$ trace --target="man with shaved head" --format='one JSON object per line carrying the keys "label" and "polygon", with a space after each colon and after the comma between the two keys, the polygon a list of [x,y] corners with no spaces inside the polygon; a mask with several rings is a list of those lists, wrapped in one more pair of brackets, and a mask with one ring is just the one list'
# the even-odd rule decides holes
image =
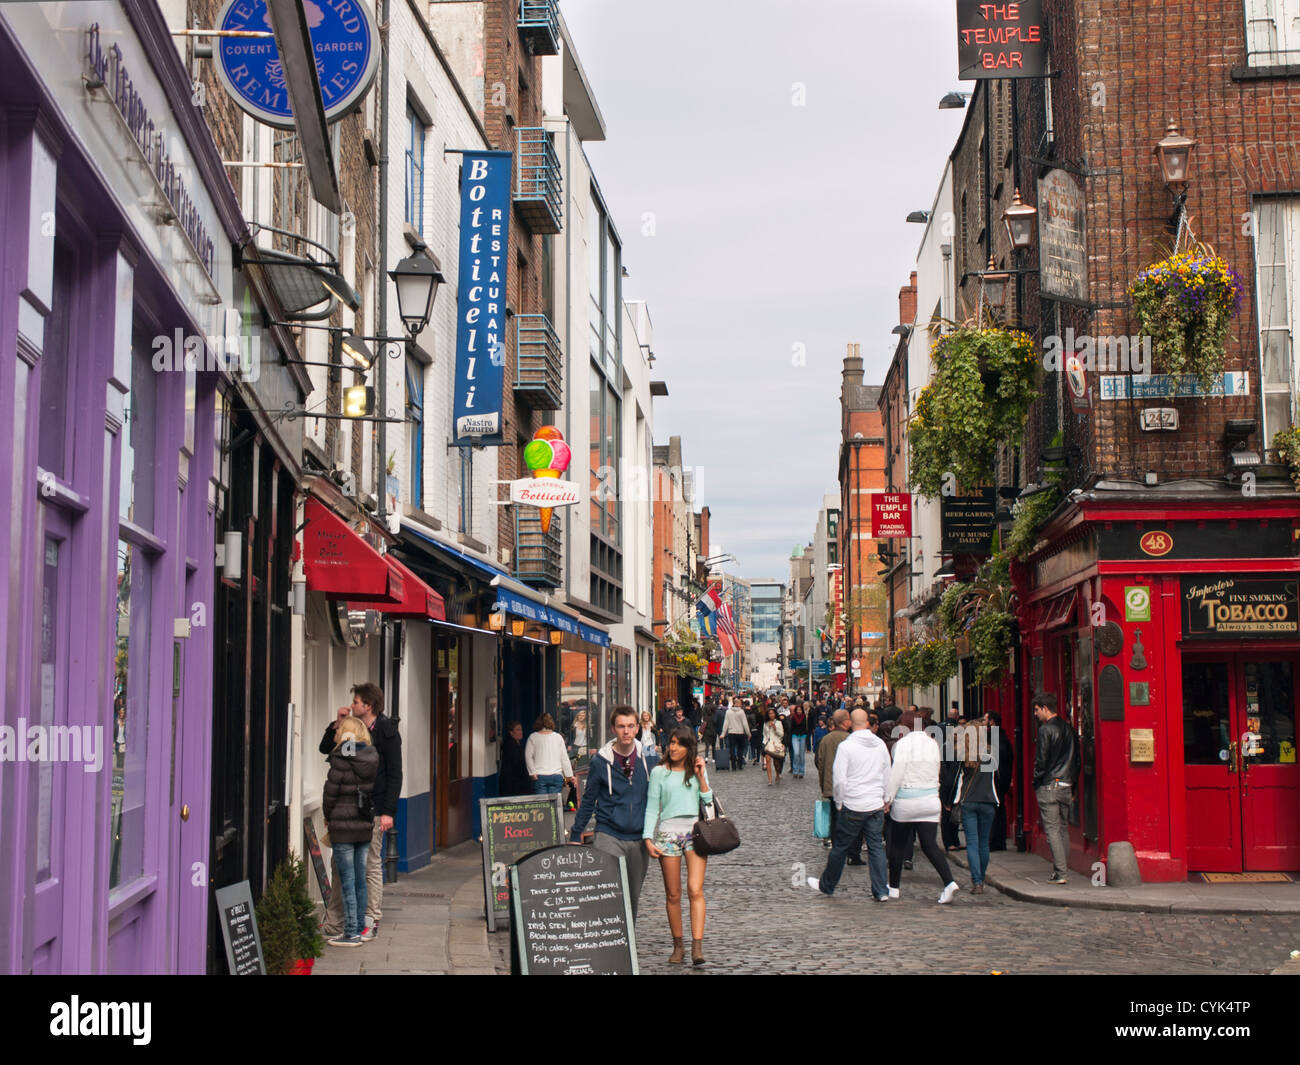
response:
{"label": "man with shaved head", "polygon": [[884,743],[870,729],[866,710],[855,709],[850,716],[851,733],[836,750],[832,770],[833,803],[838,813],[832,848],[821,878],[808,878],[809,886],[827,896],[832,895],[842,874],[850,848],[861,835],[866,839],[872,896],[878,902],[888,901],[888,870],[882,833],[886,806],[884,799],[890,768],[889,755]]}

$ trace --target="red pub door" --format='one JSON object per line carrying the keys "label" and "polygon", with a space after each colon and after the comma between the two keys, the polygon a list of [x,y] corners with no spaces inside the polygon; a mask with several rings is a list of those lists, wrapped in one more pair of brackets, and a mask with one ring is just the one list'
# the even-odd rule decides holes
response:
{"label": "red pub door", "polygon": [[1228,872],[1300,869],[1300,772],[1296,749],[1296,658],[1290,655],[1226,654],[1210,656],[1183,656],[1183,729],[1189,869],[1197,871]]}

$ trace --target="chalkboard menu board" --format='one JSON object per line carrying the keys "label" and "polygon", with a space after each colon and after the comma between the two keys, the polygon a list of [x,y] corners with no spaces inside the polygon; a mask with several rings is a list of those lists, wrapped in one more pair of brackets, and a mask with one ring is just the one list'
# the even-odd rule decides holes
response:
{"label": "chalkboard menu board", "polygon": [[531,853],[510,867],[511,904],[513,909],[512,958],[514,971],[523,975],[637,975],[638,969],[625,859],[588,846],[562,845]]}
{"label": "chalkboard menu board", "polygon": [[313,818],[309,815],[304,818],[304,832],[308,853],[309,853],[324,905],[328,908],[331,895],[331,888],[323,860],[320,844],[314,826]]}
{"label": "chalkboard menu board", "polygon": [[245,880],[237,884],[217,889],[215,893],[221,929],[225,945],[230,975],[266,975],[266,972],[249,881]]}
{"label": "chalkboard menu board", "polygon": [[563,800],[559,793],[534,796],[519,796],[480,800],[485,901],[488,929],[494,931],[510,923],[508,868],[511,864],[530,852],[563,843],[565,830]]}

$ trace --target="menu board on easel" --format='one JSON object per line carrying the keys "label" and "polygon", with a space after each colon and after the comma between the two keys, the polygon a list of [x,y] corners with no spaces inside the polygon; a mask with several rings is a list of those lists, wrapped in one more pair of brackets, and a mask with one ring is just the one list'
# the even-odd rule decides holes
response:
{"label": "menu board on easel", "polygon": [[509,868],[513,920],[511,932],[512,971],[521,975],[637,975],[638,968],[625,858],[588,847],[569,844],[530,853]]}
{"label": "menu board on easel", "polygon": [[563,842],[565,829],[563,798],[559,793],[533,796],[515,796],[480,800],[486,917],[489,931],[508,926],[510,921],[508,867],[523,856],[542,848],[555,846]]}
{"label": "menu board on easel", "polygon": [[305,816],[304,821],[304,832],[307,848],[324,905],[328,908],[331,894],[331,887],[324,863],[319,840],[314,827],[314,822],[311,816]]}

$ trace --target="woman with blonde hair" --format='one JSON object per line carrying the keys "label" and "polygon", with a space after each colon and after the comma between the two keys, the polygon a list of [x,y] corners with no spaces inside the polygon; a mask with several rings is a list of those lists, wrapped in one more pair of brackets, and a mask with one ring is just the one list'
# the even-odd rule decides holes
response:
{"label": "woman with blonde hair", "polygon": [[705,904],[703,888],[707,859],[695,853],[693,846],[693,827],[699,816],[700,803],[712,802],[704,761],[697,753],[697,740],[690,725],[671,728],[666,743],[663,761],[652,769],[647,796],[643,835],[649,857],[659,859],[665,887],[666,905],[673,945],[670,963],[684,962],[684,948],[681,897],[681,862],[685,854],[692,935],[692,960],[694,965],[704,964],[702,944],[705,921]]}
{"label": "woman with blonde hair", "polygon": [[644,750],[648,753],[657,753],[657,745],[655,739],[655,732],[652,714],[647,710],[640,713],[640,733],[639,738]]}
{"label": "woman with blonde hair", "polygon": [[366,862],[372,839],[374,812],[371,800],[380,760],[366,725],[358,717],[346,716],[339,720],[335,733],[336,741],[329,758],[329,769],[322,795],[322,806],[339,874],[339,887],[344,916],[344,931],[328,941],[329,945],[354,947],[362,945],[367,901]]}

